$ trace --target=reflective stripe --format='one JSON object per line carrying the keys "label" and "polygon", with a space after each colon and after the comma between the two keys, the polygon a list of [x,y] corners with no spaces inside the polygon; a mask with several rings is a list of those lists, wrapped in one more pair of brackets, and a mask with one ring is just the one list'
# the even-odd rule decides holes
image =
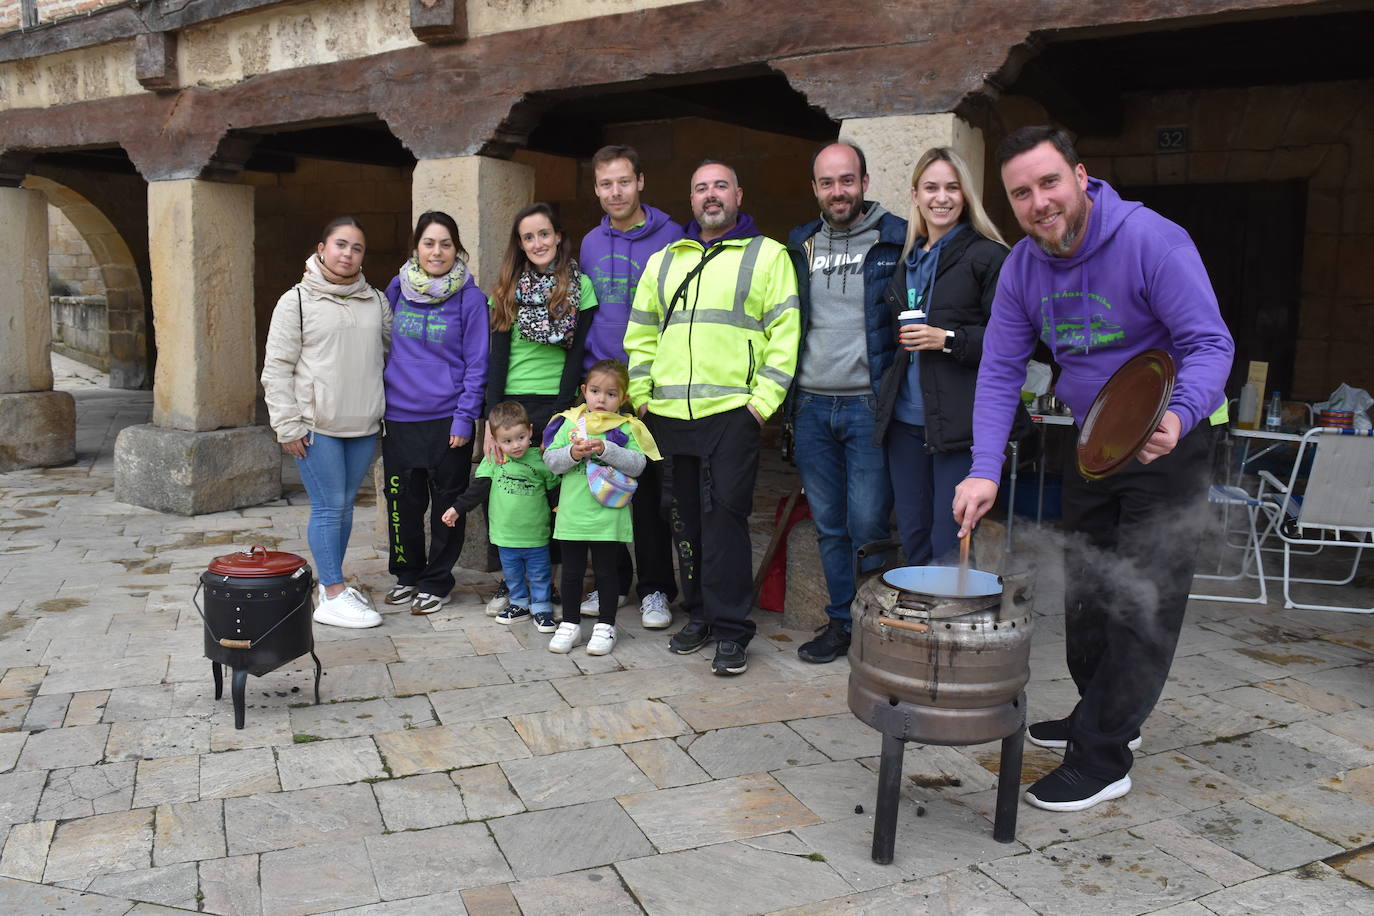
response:
{"label": "reflective stripe", "polygon": [[757,320],[748,315],[729,312],[717,309],[706,309],[698,307],[694,312],[678,309],[668,321],[668,326],[693,322],[700,324],[720,324],[761,333],[765,327]]}
{"label": "reflective stripe", "polygon": [[628,369],[628,374],[631,379],[644,378],[650,376],[652,369],[652,362],[646,362],[634,365]]}
{"label": "reflective stripe", "polygon": [[758,370],[758,375],[765,377],[777,384],[785,390],[791,386],[794,377],[771,366],[765,365]]}
{"label": "reflective stripe", "polygon": [[1209,420],[1211,425],[1216,426],[1226,425],[1229,421],[1229,402],[1223,398],[1221,405],[1210,415]]}
{"label": "reflective stripe", "polygon": [[656,325],[658,322],[658,317],[651,312],[637,309],[631,308],[629,315],[629,321],[639,324],[650,325]]}
{"label": "reflective stripe", "polygon": [[[661,309],[666,311],[669,305],[668,296],[666,289],[669,274],[675,259],[675,252],[670,249],[666,249],[660,253],[661,263],[658,276],[659,300]],[[652,318],[651,323],[658,324],[658,318]]]}
{"label": "reflective stripe", "polygon": [[741,316],[745,315],[745,306],[751,289],[754,267],[764,240],[764,236],[760,235],[752,238],[745,249],[738,269],[735,292],[734,307],[735,314]]}
{"label": "reflective stripe", "polygon": [[791,296],[765,314],[761,320],[762,327],[769,326],[786,312],[790,309],[795,309],[799,308],[799,298],[796,296]]}
{"label": "reflective stripe", "polygon": [[751,389],[746,387],[702,384],[674,385],[655,386],[653,390],[653,398],[663,400],[685,400],[693,398],[706,398],[740,394],[751,394]]}

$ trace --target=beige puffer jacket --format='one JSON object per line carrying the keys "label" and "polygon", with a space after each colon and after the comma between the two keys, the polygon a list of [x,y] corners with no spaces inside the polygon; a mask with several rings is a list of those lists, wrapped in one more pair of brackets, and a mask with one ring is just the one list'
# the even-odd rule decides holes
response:
{"label": "beige puffer jacket", "polygon": [[306,279],[285,293],[274,308],[268,334],[262,381],[271,425],[280,443],[294,442],[314,431],[342,439],[377,433],[384,410],[383,368],[390,341],[391,311],[383,295],[364,281],[349,287],[323,285],[315,278]]}

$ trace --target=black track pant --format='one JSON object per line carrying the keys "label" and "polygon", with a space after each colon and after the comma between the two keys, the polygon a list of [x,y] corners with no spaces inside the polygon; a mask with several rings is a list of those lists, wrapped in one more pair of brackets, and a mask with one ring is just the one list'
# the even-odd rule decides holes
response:
{"label": "black track pant", "polygon": [[665,518],[663,494],[663,470],[661,461],[649,461],[638,479],[638,487],[631,504],[634,539],[634,561],[632,565],[629,549],[623,544],[619,550],[618,576],[619,594],[629,595],[637,574],[638,586],[636,592],[640,600],[654,592],[664,592],[670,602],[678,596],[673,563],[673,541],[669,521]]}
{"label": "black track pant", "polygon": [[718,640],[731,640],[747,645],[757,626],[749,617],[753,595],[753,555],[748,525],[759,462],[759,424],[745,407],[706,419],[723,425],[712,449],[705,455],[670,454],[671,519],[685,609],[692,621],[705,621]]}
{"label": "black track pant", "polygon": [[[452,570],[463,547],[465,528],[460,524],[451,528],[443,524],[440,517],[468,487],[473,442],[454,448],[448,448],[450,422],[449,418],[430,421],[408,422],[388,421],[383,444],[384,490],[387,507],[389,559],[388,570],[399,584],[415,586],[420,592],[447,597],[456,583]],[[430,509],[430,537],[427,549],[424,528],[425,510]]]}
{"label": "black track pant", "polygon": [[1133,460],[1121,471],[1103,480],[1087,481],[1077,473],[1072,453],[1063,477],[1064,526],[1069,535],[1065,553],[1067,664],[1081,697],[1070,718],[1071,741],[1064,762],[1101,779],[1118,779],[1129,771],[1133,758],[1126,745],[1154,708],[1167,679],[1185,613],[1201,531],[1204,527],[1213,433],[1205,418],[1171,453],[1146,465]]}

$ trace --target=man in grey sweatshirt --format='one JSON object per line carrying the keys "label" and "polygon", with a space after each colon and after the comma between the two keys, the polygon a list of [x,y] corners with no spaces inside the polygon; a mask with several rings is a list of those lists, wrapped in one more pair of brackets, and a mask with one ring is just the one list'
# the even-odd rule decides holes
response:
{"label": "man in grey sweatshirt", "polygon": [[812,185],[822,217],[792,230],[788,246],[797,272],[803,322],[801,352],[786,415],[795,439],[795,458],[818,534],[822,566],[828,589],[827,625],[797,651],[802,660],[824,664],[847,652],[850,639],[850,606],[857,590],[852,567],[858,546],[888,537],[892,497],[883,451],[874,443],[874,417],[879,384],[896,351],[894,322],[882,294],[899,262],[908,223],[863,197],[869,182],[862,150],[843,140],[820,148],[812,162]]}

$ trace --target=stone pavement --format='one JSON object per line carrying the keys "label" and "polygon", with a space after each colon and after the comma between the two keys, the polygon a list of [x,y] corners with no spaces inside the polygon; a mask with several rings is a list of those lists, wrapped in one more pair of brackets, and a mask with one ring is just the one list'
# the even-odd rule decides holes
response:
{"label": "stone pavement", "polygon": [[[247,729],[235,731],[228,698],[215,702],[191,591],[211,557],[254,542],[304,554],[307,505],[297,482],[273,505],[186,520],[113,502],[110,450],[118,428],[147,418],[149,394],[109,391],[64,371],[61,384],[78,398],[78,465],[0,476],[0,913],[421,914],[1095,914],[1374,913],[1374,628],[1362,617],[1195,601],[1165,697],[1144,729],[1130,795],[1080,814],[1052,814],[1021,806],[1017,842],[1003,846],[990,838],[997,747],[908,748],[895,864],[878,867],[868,857],[880,738],[846,711],[846,664],[803,665],[794,650],[809,634],[781,629],[778,615],[762,613],[747,675],[724,681],[709,674],[709,653],[677,657],[627,609],[613,656],[551,655],[531,627],[498,627],[481,611],[493,575],[464,572],[456,603],[428,619],[394,612],[374,631],[316,628],[325,703],[309,704],[309,672],[296,664],[249,682]],[[1030,715],[1063,715],[1074,693],[1063,666],[1058,569],[1040,563]],[[361,511],[345,569],[377,600],[390,583],[367,530],[370,514]],[[1055,766],[1056,754],[1028,747],[1023,782]],[[766,472],[759,505],[774,501],[781,469]],[[1026,530],[1019,550],[1036,550],[1039,540]],[[1371,598],[1369,566],[1358,590]]]}

